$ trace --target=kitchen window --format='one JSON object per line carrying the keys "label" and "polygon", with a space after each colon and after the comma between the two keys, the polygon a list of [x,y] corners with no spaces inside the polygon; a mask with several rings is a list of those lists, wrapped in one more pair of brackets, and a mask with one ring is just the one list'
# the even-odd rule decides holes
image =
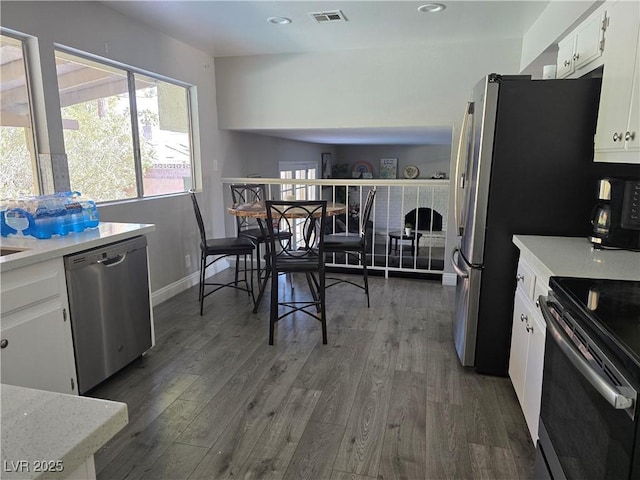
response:
{"label": "kitchen window", "polygon": [[126,68],[87,58],[59,49],[55,53],[65,149],[67,157],[71,189],[97,201],[113,201],[185,192],[192,187],[193,158],[192,154],[189,87]]}
{"label": "kitchen window", "polygon": [[0,101],[1,106],[0,119],[0,173],[1,185],[0,198],[17,197],[23,195],[39,194],[39,188],[36,159],[37,158],[27,70],[25,61],[26,55],[26,48],[24,40],[17,37],[10,36],[3,33],[0,37]]}

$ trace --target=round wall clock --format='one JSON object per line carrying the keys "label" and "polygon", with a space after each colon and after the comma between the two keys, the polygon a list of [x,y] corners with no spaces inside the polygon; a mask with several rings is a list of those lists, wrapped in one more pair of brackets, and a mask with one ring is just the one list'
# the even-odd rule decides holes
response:
{"label": "round wall clock", "polygon": [[416,179],[419,174],[419,169],[415,166],[413,165],[409,165],[404,167],[403,173],[405,178],[410,179]]}

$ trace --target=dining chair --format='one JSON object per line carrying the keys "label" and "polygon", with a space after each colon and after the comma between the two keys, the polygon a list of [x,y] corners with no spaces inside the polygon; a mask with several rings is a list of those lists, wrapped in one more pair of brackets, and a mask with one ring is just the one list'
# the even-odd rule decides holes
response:
{"label": "dining chair", "polygon": [[[266,200],[268,239],[269,243],[267,267],[271,276],[271,299],[269,333],[269,345],[273,345],[275,324],[281,319],[297,312],[302,312],[321,322],[323,344],[327,343],[325,296],[325,270],[323,233],[325,229],[327,200],[291,201]],[[305,273],[311,294],[311,300],[299,301],[288,300],[279,301],[279,273],[291,274]],[[284,306],[285,312],[280,316],[280,306]],[[283,232],[289,236],[278,235]]]}
{"label": "dining chair", "polygon": [[[203,312],[204,299],[209,295],[225,287],[229,287],[244,291],[246,291],[251,298],[255,307],[255,299],[253,291],[253,253],[255,249],[255,245],[250,239],[242,237],[233,237],[209,239],[207,238],[204,224],[194,191],[190,191],[190,196],[192,201],[201,239],[200,248],[201,252],[199,288],[200,316]],[[244,256],[244,278],[239,282],[236,276],[234,281],[226,283],[206,282],[206,277],[205,273],[207,268],[216,262],[229,256],[236,256],[236,265],[240,256]],[[216,287],[205,294],[205,286],[211,286]],[[249,256],[249,268],[247,268],[247,256]],[[245,287],[238,285],[244,281]],[[247,271],[249,271],[249,280],[247,277]],[[209,257],[216,257],[209,261]]]}
{"label": "dining chair", "polygon": [[[261,278],[261,260],[262,258],[260,245],[267,242],[267,232],[261,227],[258,219],[250,217],[244,217],[236,216],[237,232],[238,236],[250,239],[256,245],[257,266],[258,278]],[[230,184],[232,198],[233,205],[244,204],[264,203],[267,197],[265,184]],[[276,237],[288,238],[289,232],[276,232]],[[239,262],[236,262],[236,281],[238,280],[239,270],[238,268]]]}
{"label": "dining chair", "polygon": [[367,306],[370,307],[367,262],[367,251],[370,246],[367,241],[367,229],[376,193],[376,188],[375,186],[368,192],[360,224],[360,230],[359,234],[349,234],[348,232],[336,234],[328,234],[324,235],[324,251],[327,253],[343,253],[347,257],[356,257],[358,261],[362,266],[363,274],[363,285],[347,279],[330,277],[326,279],[333,282],[325,287],[328,288],[341,283],[347,283],[364,290],[367,298]]}

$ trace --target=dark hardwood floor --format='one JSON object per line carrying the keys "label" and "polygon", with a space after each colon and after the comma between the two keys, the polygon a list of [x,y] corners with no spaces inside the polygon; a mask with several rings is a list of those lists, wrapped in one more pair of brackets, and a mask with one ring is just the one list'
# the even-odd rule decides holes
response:
{"label": "dark hardwood floor", "polygon": [[[319,322],[298,313],[278,323],[275,346],[268,346],[268,295],[255,315],[246,293],[225,289],[205,299],[205,316],[198,315],[197,286],[154,308],[157,344],[152,350],[89,393],[93,396],[128,403],[129,424],[94,456],[99,479],[195,479],[206,478],[347,480],[388,479],[525,479],[531,477],[534,449],[509,379],[483,376],[460,366],[453,347],[451,322],[454,288],[441,286],[440,281],[371,277],[371,309],[362,291],[350,286],[336,286],[327,291],[329,344],[322,346]],[[294,292],[282,276],[281,295],[301,297],[308,295],[304,277],[295,280]],[[219,274],[229,279],[230,270]]]}

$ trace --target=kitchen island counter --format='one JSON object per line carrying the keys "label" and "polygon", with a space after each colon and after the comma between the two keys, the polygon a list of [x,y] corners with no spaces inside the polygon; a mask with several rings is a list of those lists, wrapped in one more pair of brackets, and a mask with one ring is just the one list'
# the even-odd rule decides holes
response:
{"label": "kitchen island counter", "polygon": [[[92,455],[128,423],[127,405],[123,403],[51,392],[2,384],[0,388],[1,392],[2,452],[2,478],[13,479],[48,478],[66,478],[71,475],[77,478],[88,475],[95,475]],[[77,470],[83,468],[88,463],[87,470]]]}
{"label": "kitchen island counter", "polygon": [[2,248],[20,249],[25,251],[0,256],[0,273],[59,257],[90,249],[136,236],[146,234],[155,230],[155,224],[117,223],[103,222],[96,228],[69,234],[65,236],[55,236],[50,239],[38,239],[28,236],[16,236],[2,237],[1,242]]}
{"label": "kitchen island counter", "polygon": [[513,235],[513,242],[519,249],[523,258],[541,275],[537,278],[547,285],[551,276],[560,276],[590,278],[596,278],[640,281],[640,252],[635,252],[620,250],[608,250],[594,249],[591,244],[586,238],[578,237],[566,237],[523,235]]}

